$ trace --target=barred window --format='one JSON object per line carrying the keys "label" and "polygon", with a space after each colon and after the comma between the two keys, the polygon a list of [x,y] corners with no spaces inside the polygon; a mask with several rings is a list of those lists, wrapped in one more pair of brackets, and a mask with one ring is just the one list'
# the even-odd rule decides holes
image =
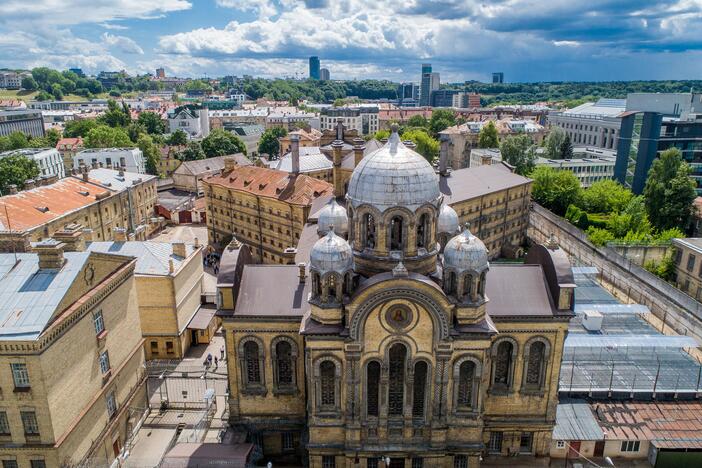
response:
{"label": "barred window", "polygon": [[427,380],[428,366],[426,362],[421,361],[416,363],[414,368],[413,397],[413,401],[412,416],[418,418],[423,418],[425,410],[425,401]]}
{"label": "barred window", "polygon": [[281,385],[289,385],[293,384],[292,351],[290,343],[285,341],[281,341],[276,344],[276,361],[278,372],[278,383]]}
{"label": "barred window", "polygon": [[466,455],[455,455],[454,458],[454,468],[468,468],[468,459]]}
{"label": "barred window", "polygon": [[253,341],[247,341],[244,346],[244,355],[245,359],[247,383],[261,383],[261,376],[259,360],[259,348],[257,343]]}
{"label": "barred window", "polygon": [[294,433],[290,432],[283,432],[282,435],[282,449],[285,450],[293,450],[295,449],[294,438]]}
{"label": "barred window", "polygon": [[109,418],[113,417],[117,410],[117,407],[114,390],[106,396],[106,404],[108,412]]}
{"label": "barred window", "polygon": [[459,370],[458,387],[457,404],[459,408],[464,407],[472,407],[473,382],[475,374],[475,363],[471,361],[464,361],[460,366]]}
{"label": "barred window", "polygon": [[367,413],[368,416],[379,416],[379,391],[380,369],[380,364],[376,361],[372,361],[367,364],[367,380],[366,384],[367,392],[366,391]]}
{"label": "barred window", "polygon": [[326,360],[320,364],[321,401],[321,405],[334,406],[336,401],[335,394],[335,365],[332,361]]}
{"label": "barred window", "polygon": [[366,468],[378,468],[379,464],[379,459],[377,458],[368,458],[366,461]]}
{"label": "barred window", "polygon": [[336,464],[335,463],[335,457],[332,455],[326,455],[322,456],[322,468],[335,468]]}
{"label": "barred window", "polygon": [[508,386],[510,385],[509,378],[512,358],[513,346],[509,341],[504,341],[498,344],[495,366],[495,373],[493,383]]}
{"label": "barred window", "polygon": [[526,383],[530,385],[539,386],[541,383],[541,377],[543,372],[543,368],[545,355],[545,344],[540,341],[536,341],[531,344],[529,351],[526,375]]}
{"label": "barred window", "polygon": [[16,460],[3,460],[2,463],[2,467],[5,468],[18,468],[18,464]]}
{"label": "barred window", "polygon": [[389,373],[388,414],[391,416],[401,416],[403,413],[404,397],[405,375],[405,369],[406,349],[403,345],[398,343],[392,346],[389,351]]}
{"label": "barred window", "polygon": [[45,460],[30,460],[31,468],[46,468],[46,465]]}
{"label": "barred window", "polygon": [[418,457],[414,457],[416,458],[412,458],[411,464],[411,468],[423,468],[423,459]]}
{"label": "barred window", "polygon": [[503,433],[498,431],[490,432],[490,437],[488,447],[489,452],[494,453],[500,453],[502,450]]}

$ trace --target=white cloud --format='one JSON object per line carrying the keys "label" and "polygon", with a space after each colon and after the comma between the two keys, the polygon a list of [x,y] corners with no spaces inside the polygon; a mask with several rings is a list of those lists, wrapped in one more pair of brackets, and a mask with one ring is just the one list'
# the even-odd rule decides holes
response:
{"label": "white cloud", "polygon": [[101,37],[103,41],[107,46],[115,48],[125,53],[130,54],[134,54],[143,55],[144,53],[143,49],[134,41],[132,39],[125,36],[114,35],[109,33],[103,33]]}
{"label": "white cloud", "polygon": [[126,30],[130,28],[128,27],[123,25],[110,23],[102,23],[99,25],[105,29],[112,30]]}

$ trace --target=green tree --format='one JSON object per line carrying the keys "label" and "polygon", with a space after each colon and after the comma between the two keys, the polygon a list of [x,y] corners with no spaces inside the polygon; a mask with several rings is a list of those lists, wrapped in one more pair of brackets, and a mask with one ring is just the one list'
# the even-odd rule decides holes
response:
{"label": "green tree", "polygon": [[50,128],[50,129],[46,131],[45,137],[47,141],[49,147],[56,147],[57,144],[61,137],[62,136],[60,131],[54,128]]}
{"label": "green tree", "polygon": [[437,109],[432,112],[432,116],[429,122],[429,128],[433,136],[437,137],[439,132],[443,131],[443,130],[456,124],[456,120],[455,115],[453,111],[448,109]]}
{"label": "green tree", "polygon": [[131,122],[131,116],[126,105],[119,106],[115,100],[110,99],[108,102],[108,110],[101,116],[97,118],[99,122],[112,127],[127,127]]}
{"label": "green tree", "polygon": [[243,153],[245,156],[247,152],[244,142],[237,136],[225,130],[217,128],[211,131],[211,132],[207,137],[202,140],[202,148],[207,158],[221,156],[238,153]]}
{"label": "green tree", "polygon": [[406,124],[407,126],[408,127],[428,128],[429,124],[428,120],[422,115],[415,115],[409,118]]}
{"label": "green tree", "polygon": [[545,154],[547,158],[552,159],[560,159],[561,155],[561,147],[566,137],[566,133],[562,128],[557,126],[553,126],[550,131],[544,142],[545,150]]}
{"label": "green tree", "polygon": [[143,126],[149,134],[161,134],[165,133],[166,129],[166,123],[157,113],[149,111],[145,111],[140,113],[138,117],[137,122]]}
{"label": "green tree", "polygon": [[573,156],[573,148],[570,136],[566,134],[561,144],[560,149],[560,159],[571,159]]}
{"label": "green tree", "polygon": [[66,122],[63,133],[64,137],[69,138],[85,137],[89,131],[98,126],[98,122],[94,119],[80,119],[78,120],[71,120]]}
{"label": "green tree", "polygon": [[673,228],[687,229],[693,214],[693,207],[692,203],[696,196],[695,185],[694,181],[690,178],[691,172],[690,166],[682,160],[681,152],[676,148],[672,148],[663,152],[658,159],[653,162],[643,192],[645,204],[649,219],[658,230],[663,230]]}
{"label": "green tree", "polygon": [[136,143],[142,134],[148,134],[145,127],[137,121],[133,121],[127,126],[126,130],[127,134],[132,142]]}
{"label": "green tree", "polygon": [[[503,161],[515,167],[515,172],[521,175],[527,175],[534,169],[536,158],[535,147],[530,137],[524,134],[505,137],[500,146],[500,150]],[[563,209],[567,208],[567,204]]]}
{"label": "green tree", "polygon": [[379,141],[384,139],[388,139],[389,138],[391,133],[390,130],[388,130],[382,129],[384,130],[379,130],[375,133],[374,138],[375,139]]}
{"label": "green tree", "polygon": [[35,79],[31,76],[27,76],[22,79],[21,83],[21,87],[26,90],[33,91],[37,90],[39,86]]}
{"label": "green tree", "polygon": [[121,147],[131,147],[133,144],[125,130],[121,128],[115,128],[104,125],[98,125],[98,126],[90,130],[84,138],[84,146],[87,148],[98,148]]}
{"label": "green tree", "polygon": [[52,83],[50,87],[50,92],[53,96],[55,99],[59,101],[63,99],[64,95],[64,90],[60,83]]}
{"label": "green tree", "polygon": [[490,121],[482,127],[479,133],[478,144],[478,148],[497,148],[500,146],[499,143],[498,131],[493,121]]}
{"label": "green tree", "polygon": [[186,132],[180,129],[178,129],[170,135],[166,143],[173,146],[182,146],[187,144],[188,140]]}
{"label": "green tree", "polygon": [[53,99],[52,95],[46,91],[42,90],[37,94],[36,99],[38,101],[48,101]]}
{"label": "green tree", "polygon": [[624,209],[634,196],[632,192],[614,180],[607,179],[595,182],[588,188],[584,190],[581,200],[581,207],[585,210],[592,213],[602,213],[619,212]]}
{"label": "green tree", "polygon": [[597,246],[605,246],[609,242],[615,240],[614,236],[608,229],[598,228],[591,226],[587,229],[586,233],[590,242]]}
{"label": "green tree", "polygon": [[158,164],[160,157],[160,152],[158,148],[154,143],[151,137],[147,134],[141,134],[138,139],[137,145],[143,154],[147,173],[153,175],[158,175]]}
{"label": "green tree", "polygon": [[0,137],[0,151],[6,151],[20,149],[29,147],[29,139],[23,132],[16,131],[5,137]]}
{"label": "green tree", "polygon": [[530,175],[534,181],[532,187],[532,198],[537,202],[558,215],[564,215],[569,205],[576,204],[580,197],[582,191],[578,178],[570,171],[561,171],[545,166],[539,166]]}
{"label": "green tree", "polygon": [[205,159],[206,155],[202,149],[201,144],[197,141],[192,141],[187,144],[187,147],[176,155],[177,159],[184,161],[188,161]]}
{"label": "green tree", "polygon": [[432,137],[423,129],[416,128],[404,132],[401,137],[402,140],[410,140],[416,144],[416,151],[431,163],[438,158],[439,152],[439,143],[436,139]]}
{"label": "green tree", "polygon": [[22,155],[11,155],[4,158],[0,159],[0,191],[4,194],[8,194],[10,185],[17,185],[20,189],[24,188],[24,182],[29,179],[34,179],[39,176],[40,172],[39,168],[36,162]]}
{"label": "green tree", "polygon": [[258,150],[258,154],[268,154],[272,159],[276,159],[280,157],[280,149],[279,138],[284,137],[288,133],[283,127],[273,127],[264,131],[259,141]]}

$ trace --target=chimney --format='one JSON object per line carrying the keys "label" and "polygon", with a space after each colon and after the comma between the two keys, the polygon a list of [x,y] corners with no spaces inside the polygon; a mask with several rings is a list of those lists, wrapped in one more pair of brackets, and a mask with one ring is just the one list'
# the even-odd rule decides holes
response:
{"label": "chimney", "polygon": [[91,165],[92,169],[98,169],[98,167],[99,167],[97,162],[95,160]]}
{"label": "chimney", "polygon": [[186,258],[187,256],[186,248],[186,244],[182,242],[174,242],[172,245],[173,256],[174,255],[182,258]]}
{"label": "chimney", "polygon": [[336,140],[332,142],[333,158],[333,177],[334,195],[337,199],[344,196],[344,191],[341,168],[342,160],[342,151],[344,143],[342,140]]}
{"label": "chimney", "polygon": [[34,188],[36,187],[34,179],[27,179],[24,184],[25,186],[25,190],[29,190]]}
{"label": "chimney", "polygon": [[353,149],[354,153],[354,167],[358,166],[364,155],[365,147],[363,138],[354,138],[354,145]]}
{"label": "chimney", "polygon": [[285,264],[288,265],[294,265],[295,263],[295,258],[297,254],[297,249],[293,247],[287,247],[283,252],[282,256],[285,260]]}
{"label": "chimney", "polygon": [[49,269],[56,270],[60,270],[65,262],[64,255],[64,249],[65,245],[62,243],[53,239],[47,239],[40,242],[33,247],[34,252],[36,252],[38,256],[40,270],[45,270]]}
{"label": "chimney", "polygon": [[302,262],[298,264],[299,272],[299,282],[300,284],[304,284],[306,280],[306,263]]}
{"label": "chimney", "polygon": [[103,168],[103,162],[98,162],[98,168]]}
{"label": "chimney", "polygon": [[54,174],[50,175],[45,176],[45,184],[48,185],[55,183],[58,181],[58,175]]}
{"label": "chimney", "polygon": [[118,176],[123,177],[124,177],[124,169],[123,167],[119,167]]}
{"label": "chimney", "polygon": [[81,166],[82,175],[82,179],[84,182],[88,182],[89,180],[89,172],[87,166]]}
{"label": "chimney", "polygon": [[294,133],[290,135],[291,146],[291,150],[292,166],[291,172],[296,175],[300,173],[300,162],[299,139],[299,135]]}
{"label": "chimney", "polygon": [[450,138],[447,134],[440,134],[440,144],[439,167],[439,171],[440,175],[444,176],[448,175],[448,154]]}
{"label": "chimney", "polygon": [[13,195],[18,193],[18,188],[16,184],[10,184],[9,187],[9,194]]}
{"label": "chimney", "polygon": [[224,157],[224,172],[226,173],[230,172],[236,168],[236,159],[233,157],[227,156],[229,157]]}
{"label": "chimney", "polygon": [[119,227],[115,227],[113,230],[113,240],[116,242],[126,242],[127,240],[127,230],[124,228]]}
{"label": "chimney", "polygon": [[169,273],[173,274],[175,270],[174,263],[173,259],[169,259]]}
{"label": "chimney", "polygon": [[68,252],[85,251],[85,244],[83,238],[84,233],[80,224],[76,223],[71,223],[64,226],[64,228],[54,233],[52,237],[55,240],[64,244],[64,251]]}
{"label": "chimney", "polygon": [[84,228],[83,230],[82,228],[83,238],[84,240],[90,242],[94,241],[93,240],[93,230],[89,228]]}
{"label": "chimney", "polygon": [[199,247],[200,245],[199,240],[196,236],[194,239],[194,243],[195,247]]}

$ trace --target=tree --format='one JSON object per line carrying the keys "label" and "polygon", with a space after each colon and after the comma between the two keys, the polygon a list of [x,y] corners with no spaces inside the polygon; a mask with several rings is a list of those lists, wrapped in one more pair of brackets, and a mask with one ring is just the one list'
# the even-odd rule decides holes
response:
{"label": "tree", "polygon": [[259,154],[268,154],[273,159],[277,159],[280,155],[280,149],[279,138],[284,137],[288,133],[283,127],[273,127],[265,130],[260,139],[258,149]]}
{"label": "tree", "polygon": [[592,213],[602,213],[619,212],[624,209],[634,196],[632,192],[614,180],[602,180],[592,184],[590,187],[584,190],[581,200],[581,207],[585,210]]}
{"label": "tree", "polygon": [[29,140],[25,134],[18,131],[16,131],[5,137],[0,137],[0,151],[6,151],[20,149],[29,147]]}
{"label": "tree", "polygon": [[221,156],[238,153],[242,153],[246,156],[246,147],[243,141],[237,136],[225,130],[217,128],[213,130],[207,137],[202,140],[202,148],[207,158]]}
{"label": "tree", "polygon": [[138,117],[137,122],[143,126],[149,134],[161,134],[165,133],[166,129],[166,124],[157,113],[148,111],[144,112],[141,112]]}
{"label": "tree", "polygon": [[121,147],[131,147],[133,144],[125,130],[121,128],[113,128],[106,125],[98,125],[98,126],[90,130],[84,138],[84,146],[87,148],[98,148]]}
{"label": "tree", "polygon": [[439,143],[436,139],[432,137],[423,129],[416,128],[411,130],[405,131],[402,135],[402,140],[409,140],[417,144],[416,151],[431,163],[439,156]]}
{"label": "tree", "polygon": [[385,139],[389,139],[391,133],[390,130],[389,130],[381,129],[383,130],[378,130],[375,134],[373,138],[379,141]]}
{"label": "tree", "polygon": [[126,130],[127,134],[132,142],[136,143],[142,134],[148,134],[145,127],[141,124],[136,121],[133,121],[127,126]]}
{"label": "tree", "polygon": [[536,159],[535,148],[533,142],[529,136],[524,134],[505,137],[500,146],[502,160],[515,167],[515,172],[521,175],[527,175],[534,169]]}
{"label": "tree", "polygon": [[176,155],[176,158],[182,161],[188,161],[205,159],[206,156],[202,148],[200,143],[196,141],[192,141],[188,143],[186,148]]}
{"label": "tree", "polygon": [[63,132],[64,137],[69,138],[85,137],[89,131],[98,126],[98,122],[94,119],[78,119],[66,122]]}
{"label": "tree", "polygon": [[178,129],[170,135],[167,141],[167,144],[173,146],[179,146],[186,145],[188,141],[186,132],[180,129]]}
{"label": "tree", "polygon": [[108,102],[108,109],[102,116],[98,117],[98,121],[112,127],[127,127],[131,122],[131,116],[127,107],[126,109],[126,104],[120,107],[115,100],[110,99]]}
{"label": "tree", "polygon": [[58,83],[53,83],[50,88],[50,92],[56,100],[62,100],[64,96],[64,91],[62,86]]}
{"label": "tree", "polygon": [[33,91],[37,90],[39,86],[35,79],[31,76],[27,76],[22,79],[21,83],[21,87],[26,90]]}
{"label": "tree", "polygon": [[499,141],[498,132],[496,127],[493,121],[489,121],[487,124],[482,127],[479,134],[478,143],[478,148],[499,148]]}
{"label": "tree", "polygon": [[532,197],[535,201],[557,214],[562,216],[570,204],[576,204],[581,195],[581,189],[579,180],[571,171],[559,170],[544,166],[539,166],[530,175],[534,181],[532,187]]}
{"label": "tree", "polygon": [[154,143],[151,137],[147,134],[141,134],[137,141],[137,145],[143,154],[147,173],[153,175],[158,175],[158,164],[160,157],[160,153],[158,148]]}
{"label": "tree", "polygon": [[455,125],[456,121],[455,115],[453,111],[446,109],[438,109],[433,111],[429,124],[429,128],[434,137],[438,136],[438,133],[451,126]]}
{"label": "tree", "polygon": [[427,119],[422,115],[413,115],[407,122],[407,127],[415,127],[428,128],[429,123]]}
{"label": "tree", "polygon": [[695,185],[694,181],[690,178],[691,172],[690,166],[682,160],[681,152],[676,148],[670,148],[662,153],[659,158],[653,162],[643,192],[648,217],[657,229],[662,230],[673,228],[687,229],[693,214],[693,207],[692,203],[696,196]]}
{"label": "tree", "polygon": [[545,154],[547,158],[552,159],[560,159],[561,155],[561,147],[566,137],[566,133],[562,128],[557,126],[553,126],[545,140]]}
{"label": "tree", "polygon": [[0,159],[0,191],[4,194],[8,194],[10,185],[17,185],[20,189],[24,188],[24,182],[29,179],[34,179],[39,176],[40,172],[39,168],[36,162],[22,155],[11,155],[4,158]]}
{"label": "tree", "polygon": [[566,134],[564,138],[560,147],[560,159],[571,159],[573,156],[573,147],[570,138],[570,136]]}

